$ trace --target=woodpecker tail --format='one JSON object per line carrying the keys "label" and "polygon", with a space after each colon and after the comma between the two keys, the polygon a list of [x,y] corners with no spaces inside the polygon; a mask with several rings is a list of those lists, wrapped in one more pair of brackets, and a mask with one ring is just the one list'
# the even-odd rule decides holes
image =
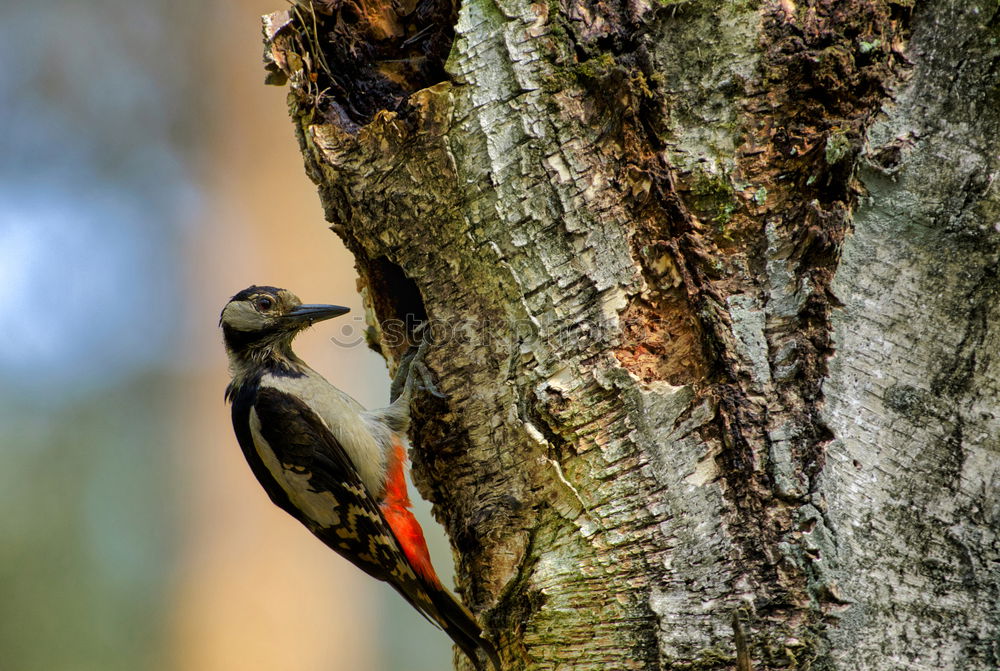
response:
{"label": "woodpecker tail", "polygon": [[455,643],[471,660],[478,671],[486,671],[477,653],[480,649],[486,656],[496,671],[501,669],[499,657],[494,646],[482,636],[480,627],[469,610],[449,592],[443,588],[428,592],[440,617],[435,617],[436,621]]}
{"label": "woodpecker tail", "polygon": [[403,467],[406,460],[405,451],[401,443],[395,441],[389,461],[385,497],[380,509],[411,566],[422,581],[433,608],[424,607],[411,595],[403,594],[412,604],[434,623],[441,627],[470,659],[478,671],[485,671],[476,651],[483,650],[496,670],[500,671],[500,661],[494,646],[481,636],[481,629],[474,617],[452,594],[443,587],[433,568],[421,527],[410,510],[411,505],[407,491]]}

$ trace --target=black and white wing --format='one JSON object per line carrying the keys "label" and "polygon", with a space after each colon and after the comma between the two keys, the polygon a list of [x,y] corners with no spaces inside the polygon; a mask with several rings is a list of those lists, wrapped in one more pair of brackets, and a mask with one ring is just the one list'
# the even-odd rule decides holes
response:
{"label": "black and white wing", "polygon": [[287,510],[327,545],[373,577],[390,583],[420,610],[430,615],[435,610],[423,584],[411,567],[376,502],[372,499],[345,451],[321,419],[301,399],[272,387],[260,386],[249,412],[249,426],[255,452],[276,485],[281,488],[291,505]]}

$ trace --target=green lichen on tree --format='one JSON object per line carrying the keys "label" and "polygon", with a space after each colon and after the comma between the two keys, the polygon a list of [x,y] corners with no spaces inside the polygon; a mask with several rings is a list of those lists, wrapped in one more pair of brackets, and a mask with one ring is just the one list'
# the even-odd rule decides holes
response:
{"label": "green lichen on tree", "polygon": [[690,186],[690,202],[694,210],[714,223],[721,234],[725,235],[727,225],[739,207],[736,192],[724,176],[710,174],[704,171],[699,171],[689,180]]}

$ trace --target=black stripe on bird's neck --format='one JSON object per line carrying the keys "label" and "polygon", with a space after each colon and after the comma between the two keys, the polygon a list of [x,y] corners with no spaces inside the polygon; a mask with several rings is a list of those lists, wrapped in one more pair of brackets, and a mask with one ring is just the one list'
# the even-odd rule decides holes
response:
{"label": "black stripe on bird's neck", "polygon": [[231,362],[232,374],[232,379],[225,391],[225,400],[231,401],[249,389],[255,389],[260,383],[261,379],[266,373],[277,377],[302,377],[306,375],[304,363],[293,354],[288,359],[273,353],[269,353],[261,360],[238,358]]}
{"label": "black stripe on bird's neck", "polygon": [[266,373],[283,377],[300,377],[304,375],[307,368],[306,364],[293,353],[291,343],[295,333],[280,329],[250,332],[240,331],[224,325],[223,329],[225,345],[230,358],[230,364],[232,379],[226,390],[226,399],[230,400],[239,395],[244,388],[258,384],[261,377]]}
{"label": "black stripe on bird's neck", "polygon": [[254,351],[266,346],[272,345],[283,337],[289,335],[285,330],[274,327],[267,329],[252,331],[244,331],[236,329],[227,324],[223,324],[222,327],[225,346],[228,352],[235,355],[250,354]]}

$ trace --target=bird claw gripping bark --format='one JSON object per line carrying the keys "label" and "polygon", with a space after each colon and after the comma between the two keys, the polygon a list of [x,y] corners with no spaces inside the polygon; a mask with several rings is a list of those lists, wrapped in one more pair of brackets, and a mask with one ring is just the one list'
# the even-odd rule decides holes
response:
{"label": "bird claw gripping bark", "polygon": [[431,330],[428,326],[428,322],[423,322],[414,329],[414,335],[420,337],[420,346],[413,346],[403,355],[391,386],[390,400],[393,402],[403,394],[410,392],[415,388],[422,390],[439,399],[444,399],[448,396],[440,391],[434,382],[429,370],[424,362],[424,358],[431,343]]}

